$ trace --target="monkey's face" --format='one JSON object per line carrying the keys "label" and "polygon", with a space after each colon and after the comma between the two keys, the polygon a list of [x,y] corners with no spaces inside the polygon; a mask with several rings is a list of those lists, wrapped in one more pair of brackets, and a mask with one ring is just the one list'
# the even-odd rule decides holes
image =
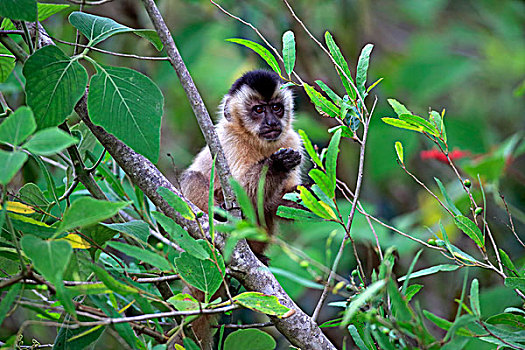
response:
{"label": "monkey's face", "polygon": [[281,90],[277,89],[269,96],[265,97],[247,86],[243,86],[235,95],[229,98],[224,110],[228,109],[228,113],[225,114],[228,120],[238,124],[247,131],[262,141],[271,142],[277,141],[291,125],[293,106],[291,92],[286,89]]}

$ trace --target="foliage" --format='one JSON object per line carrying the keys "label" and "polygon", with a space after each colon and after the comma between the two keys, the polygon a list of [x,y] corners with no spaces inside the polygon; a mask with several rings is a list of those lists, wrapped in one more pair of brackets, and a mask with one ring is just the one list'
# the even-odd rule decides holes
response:
{"label": "foliage", "polygon": [[[117,34],[123,42],[128,35],[151,50],[163,50],[158,35],[152,30],[132,28],[109,18],[68,9],[69,24],[60,23],[64,36],[72,37],[77,29],[86,44],[77,52],[52,45],[40,47],[26,29],[29,22],[55,15],[67,7],[26,0],[1,3],[2,29],[24,28],[17,34],[0,34],[1,38],[10,38],[26,52],[22,55],[4,42],[0,49],[11,57],[0,57],[0,78],[23,75],[26,103],[12,110],[2,96],[3,119],[0,123],[1,244],[0,321],[7,323],[15,312],[58,328],[53,348],[86,348],[107,335],[110,326],[130,348],[160,349],[178,336],[183,338],[177,349],[199,349],[187,328],[202,312],[223,314],[220,324],[244,322],[245,317],[233,317],[232,310],[241,309],[249,317],[289,318],[295,312],[274,296],[240,289],[227,268],[234,247],[240,239],[271,240],[274,251],[271,272],[282,277],[283,285],[296,301],[306,288],[323,290],[312,317],[324,328],[335,328],[343,341],[350,338],[359,349],[461,349],[486,344],[515,349],[524,348],[525,314],[516,304],[516,295],[525,300],[524,259],[511,248],[517,242],[524,248],[518,232],[524,217],[517,204],[510,205],[497,195],[506,188],[506,171],[525,150],[521,134],[514,134],[488,153],[470,159],[453,147],[475,141],[459,136],[460,126],[442,110],[417,115],[393,97],[386,100],[396,116],[371,98],[372,90],[392,83],[374,78],[373,44],[365,44],[353,66],[344,56],[345,45],[326,30],[318,51],[326,54],[334,71],[322,75],[328,83],[298,74],[311,63],[301,51],[303,38],[295,28],[284,30],[281,51],[248,39],[232,38],[227,40],[252,50],[290,85],[300,90],[318,112],[321,128],[314,128],[310,119],[299,132],[312,167],[308,172],[308,184],[285,196],[297,206],[278,208],[278,216],[298,222],[282,231],[289,237],[300,230],[302,236],[291,242],[269,237],[257,224],[259,212],[238,182],[231,182],[244,218],[235,218],[217,206],[211,211],[227,218],[227,223],[210,222],[210,236],[192,236],[185,226],[162,213],[122,171],[85,124],[73,115],[84,102],[91,120],[155,163],[159,161],[162,112],[172,108],[173,90],[168,92],[163,63],[148,77],[141,68],[115,67],[96,51]],[[384,192],[394,191],[402,172],[432,203],[416,203],[417,217],[380,218],[375,207],[359,198],[369,182],[363,178],[379,169],[371,178],[387,180]],[[247,322],[246,328],[230,332],[219,326],[219,349],[243,349],[255,342],[260,349],[274,349],[281,341]],[[451,275],[464,277],[459,298],[447,293],[445,303],[456,304],[455,316],[443,318],[427,301],[434,296],[429,290]],[[156,192],[184,219],[202,225],[201,215],[172,191],[160,186]],[[431,176],[421,175],[413,159],[417,148],[432,148],[430,157],[445,164]],[[482,299],[488,291],[489,274],[499,281],[498,290],[514,297],[498,297],[498,311]],[[24,326],[0,336],[5,348],[29,343]],[[380,147],[381,166],[374,159],[379,144],[375,130],[392,132],[391,153]],[[509,222],[505,239],[492,214],[494,203],[502,207]],[[345,162],[349,151],[359,156],[354,186],[347,185],[350,169]],[[410,97],[409,107],[426,104],[432,94],[422,91]],[[214,231],[229,234],[222,252],[215,247]],[[424,247],[413,259],[403,260],[416,245]],[[315,129],[327,130],[331,136],[319,142]],[[466,73],[455,68],[449,73],[458,80]],[[445,89],[444,81],[434,80],[436,90]],[[420,5],[421,18],[433,12]],[[362,247],[375,258],[363,260]],[[8,104],[20,105],[13,93]],[[432,212],[432,220],[425,221],[425,210]],[[324,305],[329,293],[338,298]],[[213,201],[213,181],[209,190],[210,205]],[[190,285],[195,292],[189,295],[183,285]],[[387,114],[379,125],[377,114]],[[392,72],[394,82],[403,74]],[[380,170],[386,163],[398,166]],[[326,61],[314,70],[325,69]],[[511,213],[519,220],[515,227]],[[474,121],[463,123],[474,128]]]}

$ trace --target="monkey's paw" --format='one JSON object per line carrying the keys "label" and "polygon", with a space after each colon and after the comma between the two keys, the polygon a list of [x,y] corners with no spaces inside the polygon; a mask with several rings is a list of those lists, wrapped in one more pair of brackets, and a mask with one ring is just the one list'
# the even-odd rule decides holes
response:
{"label": "monkey's paw", "polygon": [[271,166],[274,170],[281,171],[289,171],[293,169],[299,165],[301,161],[301,153],[291,148],[284,148],[277,151],[270,156]]}

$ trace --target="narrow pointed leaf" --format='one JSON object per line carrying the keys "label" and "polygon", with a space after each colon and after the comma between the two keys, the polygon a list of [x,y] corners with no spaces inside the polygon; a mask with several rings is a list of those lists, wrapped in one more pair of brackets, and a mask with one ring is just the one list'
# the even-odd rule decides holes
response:
{"label": "narrow pointed leaf", "polygon": [[484,247],[484,237],[481,231],[473,221],[468,218],[464,216],[459,215],[454,218],[454,222],[458,228],[466,234],[480,247]]}
{"label": "narrow pointed leaf", "polygon": [[384,117],[380,119],[382,120],[382,121],[388,124],[399,128],[421,132],[423,131],[423,127],[418,127],[399,119],[386,117]]}
{"label": "narrow pointed leaf", "polygon": [[395,144],[395,148],[396,154],[401,164],[405,163],[404,162],[404,155],[402,143],[398,141],[396,141]]}
{"label": "narrow pointed leaf", "polygon": [[365,86],[369,64],[370,55],[372,50],[374,46],[373,44],[367,44],[362,50],[359,58],[357,67],[356,76],[356,86],[361,96],[364,98],[366,93]]}
{"label": "narrow pointed leaf", "polygon": [[189,220],[195,220],[195,215],[189,206],[184,200],[168,189],[163,187],[158,187],[157,191],[168,203],[173,209],[181,214],[185,218]]}
{"label": "narrow pointed leaf", "polygon": [[316,84],[324,91],[333,102],[335,104],[338,106],[342,106],[343,101],[342,98],[337,95],[333,90],[322,81],[320,80],[315,80]]}
{"label": "narrow pointed leaf", "polygon": [[265,60],[270,67],[277,73],[281,76],[283,75],[276,59],[270,51],[261,45],[252,41],[244,39],[233,38],[225,40],[227,41],[239,44],[249,48],[258,54],[261,58]]}
{"label": "narrow pointed leaf", "polygon": [[335,182],[331,181],[331,180],[325,173],[318,169],[314,169],[310,170],[309,175],[319,187],[326,195],[329,198],[333,198],[335,195]]}
{"label": "narrow pointed leaf", "polygon": [[351,100],[354,100],[356,97],[356,93],[354,89],[351,84],[352,80],[351,74],[347,63],[342,54],[339,48],[335,42],[331,34],[327,31],[325,34],[325,41],[332,57],[337,63],[341,69],[336,66],[336,69],[341,79],[343,85],[347,93]]}
{"label": "narrow pointed leaf", "polygon": [[303,86],[307,94],[310,98],[312,103],[314,104],[316,108],[321,114],[331,117],[338,117],[340,112],[338,107],[336,106],[317,91],[311,86],[305,83],[304,82]]}
{"label": "narrow pointed leaf", "polygon": [[159,153],[161,117],[163,113],[164,98],[160,90],[154,82],[146,76],[136,71],[126,68],[97,65],[98,73],[91,78],[88,96],[88,109],[90,117],[94,124],[99,125],[123,141],[129,146],[152,161],[156,163]]}
{"label": "narrow pointed leaf", "polygon": [[[461,266],[457,265],[443,264],[442,265],[438,265],[427,268],[411,273],[410,278],[412,279],[429,275],[439,272],[446,271],[454,271],[461,267]],[[406,279],[406,275],[398,279],[399,282],[403,281]]]}
{"label": "narrow pointed leaf", "polygon": [[288,75],[291,74],[295,65],[296,56],[295,39],[293,31],[288,31],[284,33],[282,40],[283,42],[283,56],[285,69]]}
{"label": "narrow pointed leaf", "polygon": [[451,199],[442,183],[438,178],[434,177],[434,179],[438,185],[439,188],[444,198],[448,208],[455,214],[458,215],[462,215],[462,214]]}
{"label": "narrow pointed leaf", "polygon": [[257,216],[252,202],[245,190],[239,182],[232,178],[230,182],[235,193],[238,202],[241,209],[247,220],[251,222],[252,224],[256,224],[257,220]]}
{"label": "narrow pointed leaf", "polygon": [[173,269],[167,260],[162,256],[157,253],[152,252],[141,248],[136,246],[132,246],[121,242],[113,241],[109,241],[108,245],[117,250],[131,257],[135,258],[140,261],[142,261],[158,268],[162,271],[169,271]]}
{"label": "narrow pointed leaf", "polygon": [[5,294],[0,302],[0,324],[2,324],[7,314],[10,310],[11,306],[16,299],[17,299],[18,295],[22,288],[22,283],[19,283],[12,285],[6,295]]}
{"label": "narrow pointed leaf", "polygon": [[382,290],[385,285],[386,281],[383,279],[373,283],[369,286],[362,292],[358,296],[354,298],[347,308],[344,313],[343,319],[340,326],[346,326],[355,314],[366,302],[372,298]]}
{"label": "narrow pointed leaf", "polygon": [[427,132],[427,133],[435,136],[439,136],[439,132],[438,131],[434,126],[424,119],[418,116],[409,114],[401,114],[400,116],[399,114],[399,119],[404,121],[417,127],[421,127],[423,131]]}
{"label": "narrow pointed leaf", "polygon": [[7,143],[14,145],[19,145],[36,130],[36,124],[31,109],[25,106],[22,106],[0,124],[0,142]]}
{"label": "narrow pointed leaf", "polygon": [[277,215],[281,217],[301,221],[315,221],[317,222],[322,220],[322,218],[312,212],[296,208],[289,207],[283,206],[278,207]]}
{"label": "narrow pointed leaf", "polygon": [[26,79],[26,83],[25,88],[27,103],[33,111],[36,123],[39,129],[52,126],[56,126],[62,123],[67,116],[71,114],[76,104],[84,94],[88,79],[87,73],[83,66],[75,59],[69,57],[57,47],[52,45],[48,45],[35,52],[24,64],[23,73]]}
{"label": "narrow pointed leaf", "polygon": [[324,167],[318,155],[315,151],[313,146],[310,140],[304,130],[300,129],[298,132],[303,142],[303,145],[308,154],[315,164],[322,169],[324,169]]}
{"label": "narrow pointed leaf", "polygon": [[399,116],[403,114],[408,114],[412,115],[412,113],[402,104],[396,100],[394,99],[387,99],[388,102],[394,110],[397,115]]}
{"label": "narrow pointed leaf", "polygon": [[337,161],[339,150],[339,146],[341,138],[342,131],[338,130],[332,137],[327,150],[326,155],[326,173],[330,182],[335,191],[336,177],[336,171]]}
{"label": "narrow pointed leaf", "polygon": [[479,318],[481,315],[480,307],[479,294],[479,283],[477,279],[473,279],[471,284],[470,297],[470,301],[471,309],[475,315]]}
{"label": "narrow pointed leaf", "polygon": [[323,203],[318,201],[313,195],[310,191],[303,186],[298,186],[300,193],[301,198],[305,206],[315,214],[325,219],[332,220],[337,220],[337,217],[331,208],[327,205],[323,206]]}

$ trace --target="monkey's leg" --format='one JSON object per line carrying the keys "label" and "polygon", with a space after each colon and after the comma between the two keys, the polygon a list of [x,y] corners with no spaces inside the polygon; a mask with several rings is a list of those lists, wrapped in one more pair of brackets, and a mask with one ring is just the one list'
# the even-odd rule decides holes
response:
{"label": "monkey's leg", "polygon": [[201,172],[193,171],[186,171],[182,176],[180,180],[182,193],[188,199],[203,211],[207,213],[208,211],[208,198],[209,180]]}

